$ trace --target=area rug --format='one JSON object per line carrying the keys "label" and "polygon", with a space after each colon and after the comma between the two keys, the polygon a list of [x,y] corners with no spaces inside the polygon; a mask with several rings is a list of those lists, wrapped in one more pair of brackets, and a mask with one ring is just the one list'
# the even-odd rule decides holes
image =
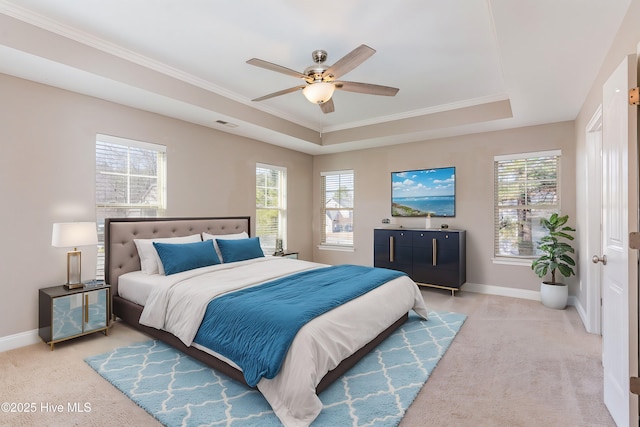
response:
{"label": "area rug", "polygon": [[[259,392],[248,388],[159,341],[152,340],[116,349],[110,352],[84,359],[93,369],[159,421],[166,426],[228,426],[237,427],[282,425]],[[462,314],[447,312],[429,312],[429,321],[424,321],[412,312],[407,322],[345,374],[319,395],[324,409],[311,426],[376,426],[380,427],[397,426],[404,414],[455,337],[467,317]]]}

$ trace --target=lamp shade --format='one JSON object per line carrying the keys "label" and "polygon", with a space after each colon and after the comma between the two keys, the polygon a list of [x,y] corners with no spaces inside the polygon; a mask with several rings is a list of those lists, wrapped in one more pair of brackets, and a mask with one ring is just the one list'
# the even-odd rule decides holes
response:
{"label": "lamp shade", "polygon": [[74,247],[96,245],[98,244],[97,231],[95,222],[73,222],[69,223],[53,223],[52,240],[52,246],[57,247]]}
{"label": "lamp shade", "polygon": [[303,93],[306,98],[311,102],[317,104],[321,104],[329,100],[332,96],[334,92],[335,88],[334,84],[325,82],[319,82],[317,83],[312,83],[307,86],[303,89]]}

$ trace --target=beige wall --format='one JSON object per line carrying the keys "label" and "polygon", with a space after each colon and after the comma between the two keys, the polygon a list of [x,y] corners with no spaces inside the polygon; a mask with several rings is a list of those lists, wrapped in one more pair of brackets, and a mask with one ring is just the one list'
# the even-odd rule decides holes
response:
{"label": "beige wall", "polygon": [[[255,163],[259,162],[287,167],[288,172],[289,218],[289,247],[300,252],[302,257],[311,259],[311,235],[308,219],[311,215],[311,180],[312,156],[112,103],[0,74],[0,129],[1,133],[0,176],[0,228],[0,289],[3,296],[0,300],[0,338],[36,329],[38,325],[38,289],[63,283],[66,279],[66,249],[51,248],[51,229],[54,222],[95,220],[95,134],[100,133],[167,145],[167,216],[204,216],[249,215],[255,220]],[[95,273],[95,249],[83,249],[83,275],[86,280]]]}
{"label": "beige wall", "polygon": [[[586,197],[587,191],[586,179],[587,169],[587,149],[586,142],[587,138],[586,131],[587,125],[602,102],[602,85],[628,54],[636,54],[640,40],[640,2],[632,1],[617,35],[587,96],[579,114],[575,121],[576,147],[576,167],[577,179],[576,186],[578,213],[577,217],[578,233],[584,236],[587,219],[586,213],[587,203]],[[591,284],[586,280],[588,263],[583,263],[580,267],[580,277],[584,278],[574,292],[577,296],[582,307],[586,307],[586,291]],[[586,239],[582,238],[580,242],[580,250],[586,251]],[[632,225],[629,230],[637,230],[637,225]],[[585,259],[595,254],[586,254]]]}
{"label": "beige wall", "polygon": [[[289,249],[299,251],[302,258],[333,264],[345,262],[371,265],[373,257],[373,228],[381,226],[381,219],[390,217],[390,172],[415,168],[449,166],[457,167],[457,215],[447,221],[451,227],[467,229],[467,282],[528,290],[538,290],[538,280],[526,266],[497,265],[491,261],[493,236],[493,155],[562,148],[562,211],[571,215],[578,230],[579,260],[589,258],[583,251],[586,159],[585,126],[600,103],[602,84],[626,54],[635,53],[640,37],[640,2],[631,2],[630,9],[575,122],[568,122],[315,157],[191,124],[0,74],[0,197],[3,202],[0,211],[0,291],[0,338],[37,329],[37,289],[65,281],[65,250],[50,247],[51,225],[59,221],[94,220],[94,144],[96,132],[167,145],[168,156],[168,216],[211,215],[254,215],[254,168],[256,161],[288,168]],[[356,175],[355,252],[319,251],[319,175],[322,170],[354,169]],[[95,250],[84,249],[83,270],[85,278],[90,277],[95,265]],[[577,277],[570,292],[584,305],[584,284]],[[420,221],[405,219],[403,226],[420,226]]]}
{"label": "beige wall", "polygon": [[[508,266],[493,263],[493,159],[497,155],[556,149],[562,149],[561,177],[562,211],[575,218],[575,162],[573,121],[553,124],[450,138],[314,157],[314,260],[332,264],[343,262],[373,265],[373,229],[381,226],[382,218],[390,218],[391,200],[390,172],[422,168],[456,166],[456,216],[445,221],[439,218],[432,221],[436,227],[445,222],[452,228],[467,229],[467,282],[482,285],[491,285],[535,291],[539,290],[539,280],[527,266]],[[319,243],[320,205],[320,172],[325,171],[353,169],[355,176],[355,195],[354,229],[355,251],[351,253],[316,249]],[[424,220],[418,219],[400,218],[395,222],[406,227],[423,227]]]}

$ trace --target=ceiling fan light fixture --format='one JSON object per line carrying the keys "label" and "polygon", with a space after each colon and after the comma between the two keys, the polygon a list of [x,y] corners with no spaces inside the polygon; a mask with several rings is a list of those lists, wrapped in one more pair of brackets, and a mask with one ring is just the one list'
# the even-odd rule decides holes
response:
{"label": "ceiling fan light fixture", "polygon": [[317,104],[322,104],[328,101],[332,96],[334,92],[335,88],[334,84],[326,82],[318,82],[316,83],[312,83],[307,86],[303,89],[303,93],[306,98],[312,103]]}

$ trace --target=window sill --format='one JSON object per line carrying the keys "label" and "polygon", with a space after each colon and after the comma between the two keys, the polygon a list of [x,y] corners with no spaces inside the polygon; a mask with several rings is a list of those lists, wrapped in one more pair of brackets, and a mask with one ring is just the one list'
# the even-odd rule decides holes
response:
{"label": "window sill", "polygon": [[518,266],[525,266],[530,268],[532,263],[535,258],[520,258],[498,257],[494,257],[492,260],[493,264],[509,265]]}
{"label": "window sill", "polygon": [[355,252],[355,250],[353,246],[349,246],[331,245],[319,245],[316,247],[320,250],[343,251],[341,252]]}

